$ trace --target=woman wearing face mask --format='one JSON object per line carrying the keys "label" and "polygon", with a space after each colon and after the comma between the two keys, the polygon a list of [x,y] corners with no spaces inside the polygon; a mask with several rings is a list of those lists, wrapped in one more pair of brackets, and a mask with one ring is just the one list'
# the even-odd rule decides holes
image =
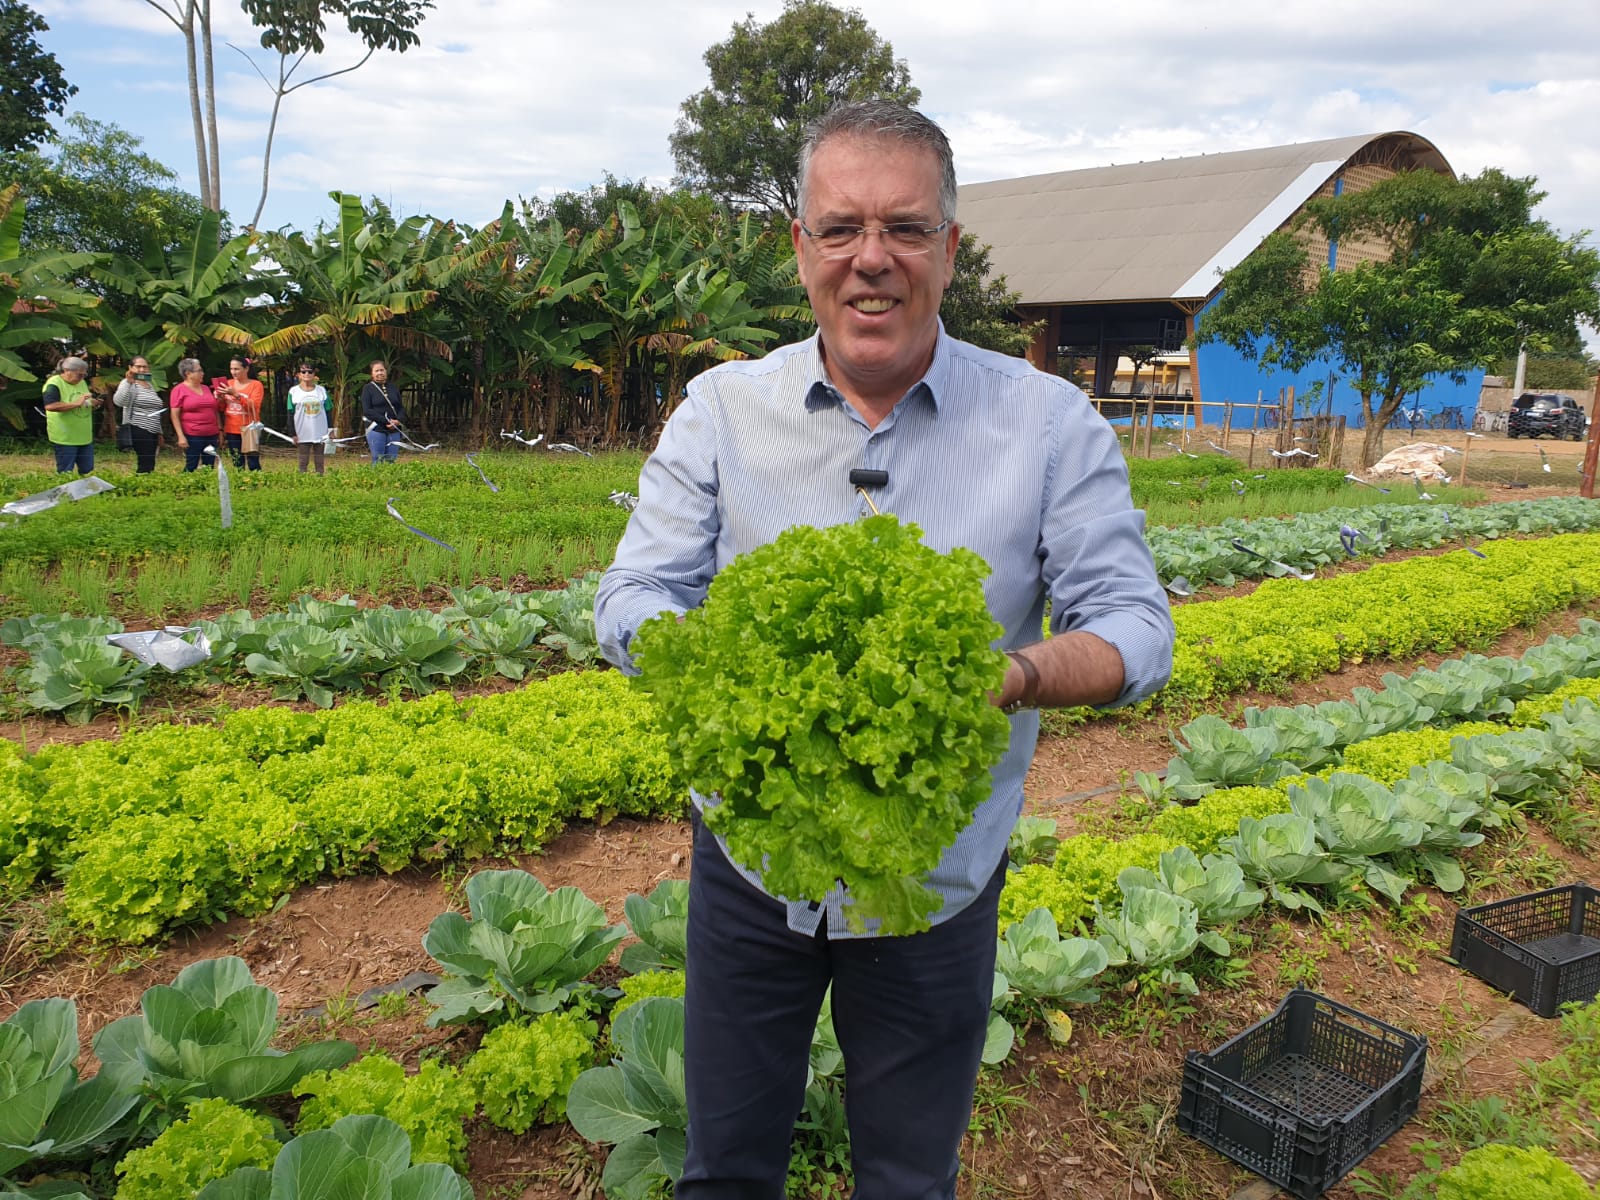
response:
{"label": "woman wearing face mask", "polygon": [[157,452],[162,442],[161,414],[164,410],[160,396],[152,384],[149,362],[144,356],[137,356],[130,362],[123,380],[119,382],[113,398],[121,413],[122,422],[131,427],[133,444],[137,462],[136,473],[153,473]]}

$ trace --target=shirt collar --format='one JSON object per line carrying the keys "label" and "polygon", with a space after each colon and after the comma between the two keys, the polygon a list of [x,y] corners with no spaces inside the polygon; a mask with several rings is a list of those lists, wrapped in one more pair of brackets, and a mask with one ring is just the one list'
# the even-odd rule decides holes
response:
{"label": "shirt collar", "polygon": [[[941,319],[937,319],[937,330],[934,354],[926,373],[907,391],[907,397],[913,399],[926,395],[932,404],[935,413],[939,412],[941,396],[945,393],[949,376],[951,355],[950,348],[952,339],[947,335]],[[820,333],[810,339],[806,350],[808,383],[804,399],[806,410],[811,411],[846,403],[842,395],[832,385],[828,377],[821,350]]]}

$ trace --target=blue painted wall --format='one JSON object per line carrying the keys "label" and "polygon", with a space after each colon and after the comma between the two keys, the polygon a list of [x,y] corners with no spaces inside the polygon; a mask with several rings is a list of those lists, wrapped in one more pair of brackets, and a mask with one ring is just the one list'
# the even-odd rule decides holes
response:
{"label": "blue painted wall", "polygon": [[[1346,380],[1336,377],[1330,390],[1327,384],[1330,374],[1326,368],[1314,367],[1298,374],[1280,370],[1273,371],[1248,361],[1230,347],[1216,343],[1201,346],[1196,353],[1203,423],[1221,425],[1223,401],[1255,402],[1259,391],[1263,403],[1274,403],[1283,387],[1294,386],[1297,402],[1297,415],[1308,412],[1303,402],[1314,382],[1324,382],[1315,411],[1326,411],[1331,390],[1333,415],[1347,416],[1351,428],[1360,425],[1360,399]],[[1474,369],[1459,385],[1446,376],[1436,376],[1421,392],[1403,401],[1402,415],[1416,407],[1418,428],[1426,426],[1427,419],[1449,408],[1459,408],[1462,427],[1471,428],[1485,372]],[[1250,428],[1250,410],[1235,411],[1233,428]],[[1410,421],[1398,418],[1393,427],[1406,429]]]}

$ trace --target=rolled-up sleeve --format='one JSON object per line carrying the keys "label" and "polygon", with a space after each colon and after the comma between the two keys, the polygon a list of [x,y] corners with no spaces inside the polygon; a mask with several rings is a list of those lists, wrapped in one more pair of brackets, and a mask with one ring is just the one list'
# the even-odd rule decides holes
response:
{"label": "rolled-up sleeve", "polygon": [[637,673],[628,647],[641,624],[662,612],[684,612],[701,604],[713,575],[719,525],[715,419],[693,384],[687,397],[667,422],[658,445],[640,473],[640,501],[627,526],[612,563],[603,576],[594,604],[598,644],[606,659],[628,674]]}
{"label": "rolled-up sleeve", "polygon": [[1124,687],[1110,708],[1128,704],[1155,694],[1170,678],[1175,634],[1169,604],[1144,537],[1145,513],[1132,507],[1127,466],[1112,430],[1085,402],[1079,403],[1056,448],[1047,489],[1041,543],[1043,577],[1051,602],[1051,632],[1085,631],[1101,638],[1119,651],[1124,667]]}

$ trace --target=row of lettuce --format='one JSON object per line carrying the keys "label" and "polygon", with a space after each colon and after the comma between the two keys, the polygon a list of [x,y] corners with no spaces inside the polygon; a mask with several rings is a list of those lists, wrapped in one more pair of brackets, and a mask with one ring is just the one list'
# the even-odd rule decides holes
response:
{"label": "row of lettuce", "polygon": [[[1512,627],[1600,594],[1600,534],[1565,534],[1529,540],[1500,540],[1480,549],[1414,559],[1308,583],[1293,579],[1270,580],[1248,596],[1183,605],[1175,613],[1178,636],[1172,679],[1157,702],[1180,707],[1253,687],[1268,687],[1338,669],[1344,663],[1480,643]],[[583,664],[597,658],[592,606],[599,575],[592,572],[559,591],[519,593],[478,586],[452,590],[453,603],[442,611],[359,607],[347,597],[333,602],[304,597],[286,611],[257,618],[243,610],[197,623],[209,642],[211,658],[175,677],[181,681],[255,680],[271,684],[276,699],[307,698],[326,708],[341,690],[424,694],[472,670],[518,679],[556,654],[561,662]],[[112,618],[35,616],[0,624],[0,640],[31,655],[22,673],[25,702],[82,723],[103,706],[136,705],[149,685],[151,668],[104,639],[123,630]]]}
{"label": "row of lettuce", "polygon": [[[513,1133],[566,1118],[585,1139],[611,1146],[601,1186],[618,1198],[639,1197],[681,1173],[687,1115],[681,1070],[687,884],[673,879],[626,901],[627,926],[608,924],[603,910],[574,887],[551,891],[526,871],[477,872],[466,882],[467,913],[441,913],[422,942],[446,974],[428,993],[429,1024],[467,1024],[487,1029],[475,1052],[456,1067],[430,1058],[414,1074],[381,1053],[359,1059],[349,1042],[303,1042],[290,1051],[273,1050],[278,1000],[236,959],[204,960],[144,994],[140,1013],[113,1021],[94,1037],[99,1074],[77,1081],[77,1013],[69,1000],[31,1001],[10,1018],[0,1039],[0,1111],[8,1114],[0,1174],[25,1183],[27,1173],[71,1171],[85,1155],[116,1164],[118,1200],[197,1195],[204,1200],[311,1195],[308,1181],[346,1171],[374,1196],[464,1197],[465,1120],[476,1114]],[[1294,909],[1363,885],[1398,902],[1412,870],[1428,870],[1447,891],[1461,885],[1440,864],[1481,840],[1483,830],[1600,760],[1600,625],[1589,621],[1577,637],[1553,639],[1518,663],[1496,663],[1501,696],[1476,704],[1522,729],[1463,736],[1462,728],[1394,730],[1337,749],[1343,769],[1260,787],[1214,787],[1192,805],[1167,807],[1146,832],[1119,842],[1085,835],[1059,842],[1052,866],[1022,866],[1004,892],[986,1062],[1001,1062],[1012,1050],[1015,1023],[1038,1025],[1059,1041],[1071,1036],[1062,1005],[1095,1002],[1100,984],[1194,992],[1185,961],[1202,950],[1223,959],[1231,953],[1225,930],[1271,899]],[[843,1063],[826,1005],[817,1024],[793,1171],[843,1160]],[[1392,740],[1417,732],[1450,736],[1448,765],[1420,740],[1407,774],[1391,786],[1347,768],[1372,765],[1390,776],[1405,765]],[[1508,738],[1545,746],[1539,761],[1523,752],[1517,771],[1470,771]],[[1523,687],[1559,657],[1591,675],[1538,695]],[[289,1093],[302,1097],[293,1138],[262,1104]],[[1020,858],[1052,844],[1051,831],[1027,822],[1014,841]],[[592,980],[631,930],[638,940],[622,948],[620,985],[602,988]],[[1041,872],[1079,890],[1074,896],[1035,895]],[[1385,692],[1425,691],[1429,679],[1393,680]],[[51,1195],[98,1195],[92,1171],[79,1191]],[[1190,757],[1208,762],[1191,735]]]}

